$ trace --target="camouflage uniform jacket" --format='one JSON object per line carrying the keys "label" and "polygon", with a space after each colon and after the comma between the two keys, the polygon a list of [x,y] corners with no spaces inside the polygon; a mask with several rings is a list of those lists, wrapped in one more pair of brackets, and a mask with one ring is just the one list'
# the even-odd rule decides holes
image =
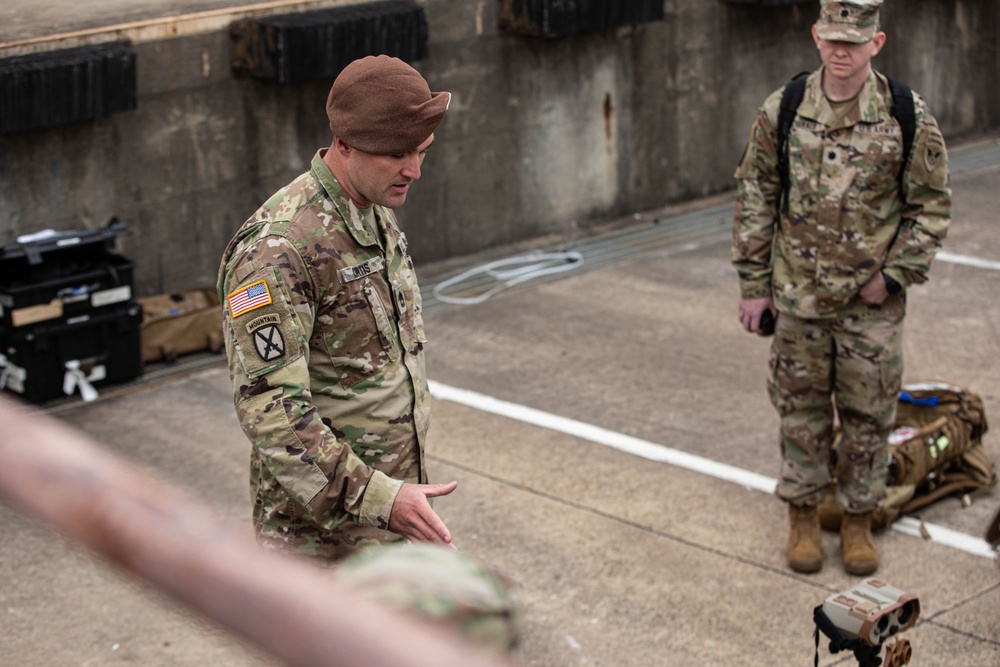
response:
{"label": "camouflage uniform jacket", "polygon": [[903,197],[899,197],[899,171],[902,152],[902,131],[887,106],[892,100],[885,77],[872,71],[852,106],[839,122],[821,88],[822,67],[808,77],[803,98],[787,141],[789,156],[789,194],[787,211],[779,215],[781,188],[776,147],[776,130],[782,88],[767,97],[753,126],[745,154],[736,171],[739,193],[735,217],[732,261],[740,277],[742,299],[772,296],[777,310],[805,319],[835,317],[838,310],[849,302],[879,269],[904,287],[927,280],[930,265],[950,224],[951,195],[945,146],[936,122],[919,96],[914,94],[916,133],[903,180]]}
{"label": "camouflage uniform jacket", "polygon": [[238,420],[251,443],[251,490],[255,531],[263,545],[327,559],[340,558],[365,545],[397,539],[385,530],[401,482],[424,482],[423,444],[428,425],[430,402],[422,351],[425,340],[418,286],[405,241],[389,208],[373,207],[378,230],[358,212],[322,160],[322,150],[312,160],[311,169],[271,197],[240,229],[224,253],[217,287],[225,312],[224,332]]}

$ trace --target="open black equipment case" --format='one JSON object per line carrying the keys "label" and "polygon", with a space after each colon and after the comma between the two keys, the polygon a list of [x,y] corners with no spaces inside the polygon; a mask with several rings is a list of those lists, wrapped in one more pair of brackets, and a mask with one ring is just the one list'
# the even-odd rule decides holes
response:
{"label": "open black equipment case", "polygon": [[86,231],[43,232],[19,238],[18,242],[0,246],[0,388],[37,403],[79,392],[86,401],[97,397],[95,387],[132,380],[142,372],[139,328],[142,317],[141,306],[133,299],[132,278],[134,264],[114,251],[116,238],[127,233],[124,225],[114,218],[105,227]]}

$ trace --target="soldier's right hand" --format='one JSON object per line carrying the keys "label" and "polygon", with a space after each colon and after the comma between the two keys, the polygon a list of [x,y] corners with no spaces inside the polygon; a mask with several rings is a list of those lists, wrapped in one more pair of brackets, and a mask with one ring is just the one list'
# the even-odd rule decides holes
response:
{"label": "soldier's right hand", "polygon": [[763,297],[751,299],[741,299],[739,303],[739,320],[744,329],[749,332],[760,333],[760,327],[761,317],[765,311],[770,310],[775,317],[777,313],[773,306],[773,301],[771,297]]}
{"label": "soldier's right hand", "polygon": [[427,498],[447,495],[454,491],[458,482],[454,481],[444,484],[433,484],[427,485],[404,483],[397,494],[390,514],[388,530],[411,540],[436,543],[455,548],[451,543],[451,535],[444,523],[431,507]]}

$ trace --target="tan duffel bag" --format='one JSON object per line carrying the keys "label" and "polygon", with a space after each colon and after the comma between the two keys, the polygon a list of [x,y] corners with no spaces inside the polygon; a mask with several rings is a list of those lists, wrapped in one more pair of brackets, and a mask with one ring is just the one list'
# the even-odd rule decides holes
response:
{"label": "tan duffel bag", "polygon": [[178,356],[200,351],[219,352],[223,347],[222,324],[222,311],[215,291],[207,288],[198,288],[187,291],[156,295],[137,299],[143,309],[143,318],[140,328],[141,346],[143,362],[164,361],[173,362]]}

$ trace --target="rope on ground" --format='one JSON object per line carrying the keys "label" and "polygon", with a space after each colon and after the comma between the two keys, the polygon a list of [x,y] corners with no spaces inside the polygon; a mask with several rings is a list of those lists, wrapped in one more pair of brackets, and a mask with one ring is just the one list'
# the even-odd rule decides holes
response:
{"label": "rope on ground", "polygon": [[[512,286],[544,276],[576,269],[583,265],[584,258],[581,253],[573,251],[564,252],[534,253],[498,260],[470,269],[437,284],[433,290],[435,298],[444,303],[464,305],[482,303],[497,293]],[[466,297],[444,295],[445,290],[484,273],[499,283],[480,295]]]}

